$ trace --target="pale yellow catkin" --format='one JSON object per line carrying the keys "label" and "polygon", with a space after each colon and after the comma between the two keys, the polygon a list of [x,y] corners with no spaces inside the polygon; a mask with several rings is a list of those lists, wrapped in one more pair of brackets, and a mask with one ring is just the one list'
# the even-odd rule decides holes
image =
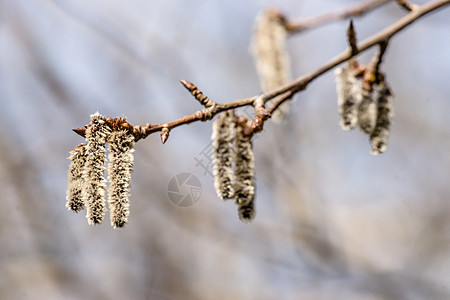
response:
{"label": "pale yellow catkin", "polygon": [[86,216],[89,224],[100,224],[104,218],[105,212],[105,198],[106,180],[104,176],[106,157],[106,153],[105,144],[110,133],[110,129],[106,123],[104,117],[97,112],[91,116],[91,123],[87,126],[85,134],[86,142],[86,162],[83,171],[83,176],[85,180],[82,191],[83,201],[87,211]]}
{"label": "pale yellow catkin", "polygon": [[342,129],[347,130],[353,129],[356,125],[358,121],[358,106],[362,89],[362,81],[357,79],[354,75],[348,63],[345,67],[339,68],[335,71],[336,77],[336,88],[338,96],[338,112],[340,116],[340,121],[339,123]]}
{"label": "pale yellow catkin", "polygon": [[119,228],[124,226],[128,222],[130,201],[129,199],[130,193],[130,189],[131,175],[133,171],[134,163],[134,158],[133,154],[134,150],[134,137],[129,131],[116,131],[111,134],[108,139],[109,146],[108,151],[109,151],[108,178],[109,183],[108,192],[108,200],[111,225],[115,228]]}
{"label": "pale yellow catkin", "polygon": [[375,127],[377,118],[377,101],[376,84],[371,91],[365,90],[367,89],[362,89],[361,98],[358,108],[358,122],[360,129],[364,132],[368,134],[372,133]]}
{"label": "pale yellow catkin", "polygon": [[393,97],[390,89],[386,83],[381,83],[378,87],[377,117],[376,124],[374,129],[370,137],[370,141],[372,146],[371,153],[375,155],[385,152],[387,148],[389,134],[393,116]]}
{"label": "pale yellow catkin", "polygon": [[233,163],[235,158],[234,151],[234,142],[236,127],[236,118],[233,110],[229,110],[219,115],[213,125],[212,141],[213,153],[212,151],[213,164],[214,186],[218,196],[222,199],[230,199],[234,197],[234,191],[233,184],[234,180]]}
{"label": "pale yellow catkin", "polygon": [[[283,18],[278,10],[269,9],[260,13],[256,20],[253,34],[251,47],[261,85],[263,91],[267,92],[277,88],[285,84],[290,80],[291,76],[289,57],[286,47],[287,32]],[[288,100],[278,107],[272,115],[272,119],[277,122],[281,121],[289,111],[289,104]]]}
{"label": "pale yellow catkin", "polygon": [[66,207],[74,212],[78,212],[84,209],[84,204],[82,196],[82,191],[84,183],[83,170],[84,166],[86,162],[86,144],[81,144],[74,149],[74,150],[70,152],[70,156],[67,158],[70,160],[70,164],[68,174],[67,186],[66,199]]}
{"label": "pale yellow catkin", "polygon": [[239,125],[236,132],[236,155],[235,178],[236,176],[235,191],[236,203],[239,207],[239,215],[242,221],[250,221],[254,216],[253,202],[255,195],[255,174],[254,170],[255,166],[254,161],[254,153],[253,153],[251,136],[244,136],[243,127]]}

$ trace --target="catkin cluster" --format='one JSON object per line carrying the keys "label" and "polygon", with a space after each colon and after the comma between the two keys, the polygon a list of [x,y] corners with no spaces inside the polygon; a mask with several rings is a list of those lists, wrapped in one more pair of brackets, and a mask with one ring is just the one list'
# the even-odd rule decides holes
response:
{"label": "catkin cluster", "polygon": [[255,178],[254,169],[254,156],[252,146],[252,137],[246,130],[250,124],[246,118],[237,119],[233,111],[227,111],[219,116],[213,125],[212,143],[213,147],[213,157],[214,185],[218,196],[222,199],[234,199],[238,207],[238,212],[240,220],[247,222],[251,221],[254,217]]}
{"label": "catkin cluster", "polygon": [[[263,92],[267,92],[277,88],[285,84],[290,80],[291,76],[289,57],[286,46],[287,31],[284,18],[279,11],[271,8],[260,13],[256,21],[252,41],[252,52]],[[289,103],[285,102],[274,111],[272,116],[272,120],[280,122],[289,111]]]}
{"label": "catkin cluster", "polygon": [[344,67],[336,70],[336,76],[338,100],[338,110],[340,117],[340,125],[345,130],[349,130],[355,128],[357,124],[361,130],[370,136],[371,148],[371,153],[375,155],[385,152],[387,148],[389,133],[393,115],[393,99],[392,94],[383,76],[380,74],[381,80],[370,82],[364,82],[363,78],[357,74],[357,68],[354,68],[356,62],[352,61]]}
{"label": "catkin cluster", "polygon": [[111,218],[111,223],[114,228],[122,227],[126,224],[129,213],[129,198],[131,174],[133,169],[133,158],[134,136],[129,131],[112,131],[104,116],[97,113],[91,115],[91,123],[87,126],[85,134],[86,144],[79,145],[71,153],[69,157],[70,162],[66,200],[66,207],[76,213],[86,208],[86,216],[89,224],[99,224],[103,221],[106,210],[105,192],[107,188],[105,176],[106,152],[105,143],[109,142],[109,155],[108,178],[109,182],[108,193],[108,200]]}

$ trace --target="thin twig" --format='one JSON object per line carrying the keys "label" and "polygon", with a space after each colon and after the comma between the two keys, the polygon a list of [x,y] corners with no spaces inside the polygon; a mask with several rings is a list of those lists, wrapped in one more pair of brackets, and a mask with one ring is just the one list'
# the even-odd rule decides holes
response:
{"label": "thin twig", "polygon": [[[419,6],[413,11],[403,17],[393,24],[368,38],[359,44],[357,48],[359,54],[384,41],[388,40],[393,36],[423,16],[444,6],[450,4],[450,0],[435,0]],[[296,79],[289,84],[274,90],[263,95],[266,102],[273,98],[288,91],[292,91],[297,92],[306,88],[309,83],[318,77],[329,71],[338,65],[348,60],[354,56],[350,51],[346,51],[338,55],[317,69]]]}
{"label": "thin twig", "polygon": [[411,11],[417,8],[417,5],[413,4],[406,0],[396,0],[397,3],[402,7],[408,11]]}
{"label": "thin twig", "polygon": [[287,22],[285,25],[289,32],[297,32],[304,31],[308,29],[314,28],[336,21],[346,19],[350,17],[356,16],[360,16],[366,13],[387,3],[393,0],[369,0],[364,2],[355,4],[348,7],[342,10],[342,11],[326,13],[325,14],[309,18],[302,21],[296,22]]}
{"label": "thin twig", "polygon": [[[421,5],[390,26],[384,29],[358,44],[356,54],[349,50],[343,52],[315,70],[308,73],[298,78],[286,85],[272,91],[256,96],[236,100],[224,103],[217,103],[212,107],[194,113],[172,121],[159,124],[147,124],[143,127],[139,126],[134,127],[133,132],[137,140],[144,138],[153,133],[160,131],[164,128],[172,129],[176,127],[198,121],[205,121],[211,119],[217,114],[227,110],[245,106],[253,105],[254,101],[260,97],[265,103],[280,95],[287,94],[276,102],[277,107],[290,98],[298,92],[306,88],[308,84],[325,73],[329,71],[338,65],[367,50],[374,46],[385,43],[396,34],[423,16],[444,6],[450,4],[450,0],[435,0]],[[85,128],[73,129],[79,135],[84,136]]]}
{"label": "thin twig", "polygon": [[270,115],[271,114],[284,102],[292,98],[295,92],[289,91],[281,95],[280,96],[280,97],[276,99],[276,100],[273,104],[271,108],[267,111]]}

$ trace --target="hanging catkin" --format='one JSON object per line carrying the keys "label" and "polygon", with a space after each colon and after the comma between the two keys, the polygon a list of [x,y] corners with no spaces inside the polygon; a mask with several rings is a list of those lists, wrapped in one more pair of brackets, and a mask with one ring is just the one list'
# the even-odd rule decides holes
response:
{"label": "hanging catkin", "polygon": [[255,215],[254,204],[254,200],[252,200],[249,204],[245,205],[239,205],[238,207],[238,211],[239,219],[244,222],[249,222],[253,219]]}
{"label": "hanging catkin", "polygon": [[390,89],[384,81],[378,87],[377,117],[375,127],[370,137],[370,140],[372,147],[371,153],[375,155],[385,152],[387,148],[388,139],[393,115],[393,97]]}
{"label": "hanging catkin", "polygon": [[335,73],[336,75],[336,86],[338,97],[338,112],[340,116],[340,125],[342,129],[347,130],[353,129],[356,125],[358,121],[358,106],[360,95],[362,91],[362,82],[355,77],[351,68],[350,64],[348,64],[342,68],[338,68]]}
{"label": "hanging catkin", "polygon": [[377,118],[377,100],[376,85],[374,85],[372,90],[367,90],[363,88],[361,95],[361,101],[358,107],[358,121],[360,129],[367,134],[371,134],[375,127]]}
{"label": "hanging catkin", "polygon": [[115,228],[123,227],[127,223],[129,214],[129,200],[131,175],[133,170],[134,162],[133,151],[134,153],[134,137],[129,131],[123,130],[114,132],[108,137],[109,149],[108,181],[110,182],[108,189],[108,200],[111,224]]}
{"label": "hanging catkin", "polygon": [[218,196],[222,199],[230,199],[234,197],[234,187],[233,189],[234,175],[233,171],[234,151],[233,146],[236,127],[236,118],[233,110],[229,110],[219,115],[213,125],[212,141],[213,153],[213,164],[214,186]]}
{"label": "hanging catkin", "polygon": [[83,171],[84,166],[86,162],[86,144],[81,144],[74,149],[74,150],[70,152],[69,160],[71,161],[68,173],[67,189],[66,196],[66,207],[74,212],[78,212],[84,209],[84,204],[82,196],[82,189],[84,184]]}
{"label": "hanging catkin", "polygon": [[[269,9],[260,13],[256,20],[252,41],[252,52],[255,62],[262,89],[265,92],[275,89],[287,83],[290,78],[289,56],[286,50],[286,43],[287,31],[285,26],[283,17],[280,12],[274,9]],[[272,116],[272,120],[280,122],[289,111],[289,102],[286,102],[279,106]]]}
{"label": "hanging catkin", "polygon": [[236,176],[235,191],[236,203],[239,207],[239,216],[241,220],[246,222],[252,220],[254,216],[254,208],[253,204],[255,195],[255,189],[254,156],[252,145],[251,135],[244,135],[244,125],[238,124],[236,132],[236,155],[235,178]]}
{"label": "hanging catkin", "polygon": [[105,144],[110,133],[110,129],[106,123],[104,117],[97,112],[91,116],[91,122],[86,129],[85,137],[86,139],[86,162],[83,171],[83,176],[85,180],[82,191],[83,199],[84,204],[87,210],[86,216],[89,224],[98,224],[102,222],[105,212],[105,197],[106,181],[104,177],[106,154]]}

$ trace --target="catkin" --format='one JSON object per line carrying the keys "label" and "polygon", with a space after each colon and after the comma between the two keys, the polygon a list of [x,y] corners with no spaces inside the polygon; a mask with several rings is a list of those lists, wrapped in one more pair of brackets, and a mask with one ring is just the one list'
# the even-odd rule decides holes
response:
{"label": "catkin", "polygon": [[340,125],[342,129],[347,130],[353,129],[356,125],[358,121],[358,109],[359,97],[361,92],[362,86],[362,82],[355,77],[349,65],[342,68],[338,68],[335,73],[336,75],[336,86],[338,97],[338,110],[340,117]]}
{"label": "catkin", "polygon": [[253,203],[255,195],[255,184],[254,161],[254,155],[252,145],[251,136],[244,135],[243,126],[239,125],[236,132],[236,155],[235,178],[236,176],[235,191],[236,203],[239,207],[239,212],[240,218],[249,221],[254,217]]}
{"label": "catkin", "polygon": [[245,205],[241,205],[238,207],[238,211],[239,219],[244,222],[249,222],[253,219],[255,215],[254,204],[254,200],[252,200],[249,204]]}
{"label": "catkin", "polygon": [[358,107],[358,121],[360,129],[364,132],[368,134],[372,133],[375,127],[377,118],[377,98],[376,87],[375,85],[372,91],[365,90],[367,89],[362,89],[361,97],[361,101]]}
{"label": "catkin", "polygon": [[71,161],[68,173],[68,177],[66,197],[66,207],[74,212],[78,212],[84,209],[84,204],[82,196],[82,189],[84,184],[83,171],[84,166],[86,162],[86,144],[81,144],[74,149],[74,150],[70,152],[70,156],[67,158]]}
{"label": "catkin", "polygon": [[[289,56],[286,50],[286,42],[287,32],[282,15],[277,11],[272,8],[261,13],[257,18],[252,39],[252,52],[255,62],[262,89],[265,92],[275,89],[287,83],[290,78]],[[272,115],[272,120],[280,122],[289,111],[289,102],[283,102]]]}
{"label": "catkin", "polygon": [[233,110],[229,110],[219,116],[213,125],[212,141],[213,153],[213,164],[214,186],[218,196],[222,199],[230,199],[234,197],[234,190],[233,186],[234,176],[233,170],[234,152],[233,146],[236,124],[236,118]]}
{"label": "catkin", "polygon": [[372,147],[371,153],[375,155],[385,152],[387,148],[388,139],[393,115],[393,97],[389,87],[384,83],[379,85],[378,96],[376,125],[370,137],[370,140]]}
{"label": "catkin", "polygon": [[97,112],[91,116],[91,123],[87,126],[85,134],[86,142],[86,162],[83,171],[83,176],[85,180],[82,191],[83,201],[87,211],[86,217],[89,224],[100,224],[104,218],[105,210],[105,197],[106,181],[104,177],[106,154],[105,144],[110,133],[110,129],[106,123],[104,117]]}
{"label": "catkin", "polygon": [[123,227],[127,223],[129,214],[129,201],[131,176],[134,165],[134,158],[133,154],[134,150],[134,136],[127,131],[116,131],[111,134],[108,139],[109,146],[108,150],[109,152],[108,179],[109,183],[108,192],[108,201],[110,213],[110,217],[111,225],[115,228]]}

